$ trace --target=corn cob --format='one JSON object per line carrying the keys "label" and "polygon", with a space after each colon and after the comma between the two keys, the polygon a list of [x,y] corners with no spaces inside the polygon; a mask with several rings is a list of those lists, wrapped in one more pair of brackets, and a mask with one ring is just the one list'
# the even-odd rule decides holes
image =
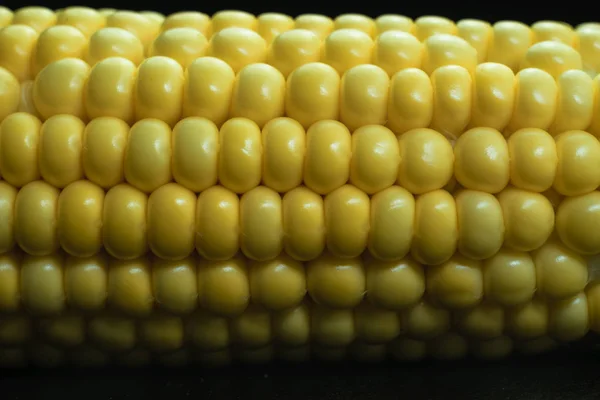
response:
{"label": "corn cob", "polygon": [[334,19],[316,15],[289,16],[225,11],[211,17],[194,11],[170,15],[72,7],[56,11],[31,7],[16,11],[0,10],[0,111],[0,366],[106,365],[184,364],[223,365],[236,360],[246,362],[353,359],[372,362],[384,360],[456,359],[471,355],[487,359],[504,358],[514,350],[536,354],[600,331],[597,265],[600,243],[596,230],[600,185],[598,95],[594,49],[600,30],[594,23],[572,28],[562,23],[540,22],[530,27],[514,22],[453,21],[438,17],[408,18],[390,15],[374,19],[350,13]]}

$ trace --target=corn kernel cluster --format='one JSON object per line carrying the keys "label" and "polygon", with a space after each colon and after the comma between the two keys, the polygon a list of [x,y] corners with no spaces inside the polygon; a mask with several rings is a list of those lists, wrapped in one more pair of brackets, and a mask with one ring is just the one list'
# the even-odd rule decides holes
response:
{"label": "corn kernel cluster", "polygon": [[169,15],[71,7],[56,11],[37,6],[11,11],[0,6],[0,367],[118,364],[224,365],[236,360],[247,362],[354,359],[363,361],[439,359],[504,358],[515,350],[536,355],[600,330],[600,75],[600,24],[590,23],[573,28],[561,22],[542,21],[529,26],[516,22],[451,21],[441,17],[366,16],[347,14],[334,18],[307,14],[296,18],[272,13],[256,16],[240,11],[223,11],[211,17],[196,11]]}

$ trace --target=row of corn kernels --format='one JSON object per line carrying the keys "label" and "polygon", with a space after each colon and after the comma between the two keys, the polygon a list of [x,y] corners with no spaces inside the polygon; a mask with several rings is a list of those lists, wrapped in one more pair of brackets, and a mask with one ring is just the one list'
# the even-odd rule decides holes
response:
{"label": "row of corn kernels", "polygon": [[556,80],[540,69],[530,68],[515,74],[502,64],[486,63],[478,66],[473,76],[463,67],[450,65],[438,68],[430,77],[421,70],[411,68],[400,71],[390,79],[381,68],[371,65],[362,65],[351,68],[341,78],[333,68],[323,63],[312,63],[299,67],[286,79],[274,68],[266,64],[250,64],[236,75],[223,61],[210,57],[199,58],[185,71],[173,59],[158,56],[147,59],[138,68],[124,58],[110,58],[102,61],[92,68],[79,59],[65,59],[52,63],[39,74],[34,82],[21,84],[7,71],[0,68],[0,80],[5,84],[0,111],[0,120],[18,110],[38,115],[43,121],[57,114],[70,114],[86,120],[107,116],[119,118],[130,124],[145,118],[154,118],[164,121],[172,127],[182,118],[194,116],[207,118],[220,127],[228,118],[241,117],[252,119],[261,128],[272,119],[285,116],[295,119],[306,129],[320,120],[338,120],[353,131],[366,125],[385,125],[398,135],[412,129],[430,127],[454,140],[470,127],[489,127],[508,135],[522,128],[536,128],[547,130],[554,135],[570,130],[585,130],[596,136],[600,135],[600,78],[592,80],[585,72],[574,70],[566,71]]}
{"label": "row of corn kernels", "polygon": [[[435,34],[450,34],[468,37],[475,36],[486,38],[485,34],[472,35],[472,31],[483,31],[485,22],[471,19],[464,19],[456,23],[444,17],[434,16],[423,16],[413,20],[403,15],[385,14],[373,19],[365,15],[357,14],[342,14],[333,19],[327,16],[315,14],[302,14],[295,18],[279,13],[264,13],[257,17],[247,12],[228,10],[217,12],[211,17],[201,12],[193,11],[182,11],[165,16],[153,11],[138,12],[110,9],[95,10],[87,7],[75,6],[55,11],[44,7],[35,6],[18,9],[14,13],[2,6],[0,13],[0,27],[9,25],[20,24],[28,25],[40,31],[55,25],[73,25],[89,36],[101,26],[131,26],[139,31],[163,31],[174,28],[191,27],[198,30],[207,37],[229,27],[239,27],[256,31],[268,40],[283,32],[293,29],[304,29],[313,31],[323,38],[332,31],[344,29],[354,29],[362,31],[373,37],[390,30],[409,32],[414,34],[422,41]],[[579,42],[576,34],[585,29],[593,29],[598,27],[596,23],[585,23],[578,26],[575,31],[568,23],[553,21],[540,21],[531,25],[529,34],[534,43],[549,40],[560,41],[578,48]],[[502,21],[495,24],[505,26],[507,31],[509,27],[515,21]]]}
{"label": "row of corn kernels", "polygon": [[40,179],[59,189],[85,178],[106,190],[125,182],[147,194],[172,181],[198,194],[217,183],[238,194],[243,194],[262,184],[282,194],[303,185],[320,195],[327,195],[349,182],[370,196],[396,184],[417,195],[444,188],[451,190],[456,182],[466,189],[496,194],[510,185],[523,190],[540,193],[553,189],[562,196],[579,196],[596,190],[600,185],[600,141],[586,131],[572,130],[553,137],[544,130],[533,128],[518,130],[507,139],[494,128],[473,128],[461,134],[454,144],[437,131],[427,128],[413,129],[397,137],[385,126],[368,124],[352,132],[339,121],[327,120],[316,122],[307,131],[295,120],[286,117],[274,118],[261,129],[252,120],[232,117],[219,128],[206,118],[191,117],[180,120],[172,130],[166,123],[153,119],[144,119],[131,126],[114,117],[99,117],[86,124],[73,115],[56,115],[43,122],[29,113],[13,113],[0,124],[0,178],[18,188]]}
{"label": "row of corn kernels", "polygon": [[[246,65],[253,62],[265,62],[275,67],[286,77],[297,67],[312,62],[322,62],[332,66],[341,74],[356,65],[371,64],[381,67],[390,76],[405,68],[420,68],[430,75],[435,69],[445,65],[460,65],[472,72],[478,63],[495,62],[506,65],[516,73],[522,69],[534,67],[542,69],[556,76],[569,69],[584,69],[581,53],[566,44],[553,41],[547,41],[534,44],[522,51],[510,53],[513,58],[489,57],[482,58],[475,48],[459,37],[445,34],[437,34],[420,43],[417,38],[407,32],[391,31],[382,34],[374,41],[362,32],[352,29],[333,31],[322,43],[314,33],[304,30],[293,30],[282,33],[268,46],[263,46],[257,34],[238,28],[229,28],[221,32],[208,41],[198,32],[190,28],[176,28],[161,33],[148,50],[147,56],[166,56],[174,58],[185,68],[196,58],[207,55],[223,59],[237,72]],[[107,46],[92,36],[88,51],[97,56],[89,56],[88,62],[98,61],[107,56],[112,56],[111,52],[101,50]],[[600,28],[597,33],[600,41]]]}
{"label": "row of corn kernels", "polygon": [[[264,13],[257,17],[244,11],[219,11],[211,17],[204,13],[196,11],[182,11],[166,16],[150,11],[137,12],[111,9],[95,10],[87,7],[75,6],[55,11],[39,6],[31,6],[12,11],[4,7],[0,8],[0,27],[20,24],[29,26],[40,32],[52,26],[59,25],[75,26],[88,37],[103,26],[115,27],[127,27],[144,37],[173,28],[192,27],[208,37],[226,28],[237,27],[258,31],[268,42],[278,34],[293,29],[304,29],[313,31],[323,38],[334,30],[353,29],[362,31],[373,37],[390,30],[409,32],[424,40],[434,34],[449,34],[465,36],[482,36],[487,39],[485,34],[473,35],[471,31],[484,31],[484,26],[489,27],[484,21],[465,19],[455,23],[446,18],[437,16],[423,16],[414,20],[403,15],[386,14],[373,19],[367,16],[358,14],[342,14],[333,19],[327,16],[315,14],[304,14],[295,18],[279,13]],[[566,23],[553,21],[539,21],[532,25],[530,35],[535,42],[550,40],[562,41],[570,45],[578,46],[577,33],[583,29],[595,28],[597,24],[587,23],[579,25],[576,31]],[[514,21],[503,21],[499,24],[510,24]]]}
{"label": "row of corn kernels", "polygon": [[552,240],[533,252],[503,249],[486,260],[471,260],[457,253],[444,263],[434,266],[421,265],[411,258],[394,261],[380,261],[365,253],[361,257],[341,258],[326,254],[304,264],[283,253],[270,261],[254,261],[239,255],[220,261],[211,261],[193,256],[175,262],[150,255],[130,260],[120,260],[102,253],[89,257],[75,257],[59,252],[44,256],[33,256],[14,251],[1,255],[0,313],[26,312],[35,315],[56,315],[69,312],[101,313],[107,308],[132,316],[144,317],[156,310],[177,315],[187,315],[199,308],[223,316],[237,316],[251,304],[274,312],[299,307],[306,296],[323,307],[351,310],[366,299],[374,308],[397,313],[412,309],[424,301],[432,307],[455,312],[477,315],[507,308],[524,307],[539,300],[558,304],[569,303],[583,292],[596,286],[588,283],[598,281],[598,272],[595,258],[584,258],[556,240]]}
{"label": "row of corn kernels", "polygon": [[208,259],[227,259],[241,250],[251,259],[272,260],[284,250],[296,259],[309,260],[316,258],[326,249],[340,257],[355,257],[368,249],[376,258],[396,261],[409,253],[422,263],[436,265],[447,261],[457,249],[470,258],[480,259],[492,256],[503,246],[528,252],[542,246],[555,230],[562,241],[579,253],[589,255],[600,253],[600,237],[594,228],[599,219],[600,192],[595,191],[581,196],[570,197],[562,201],[555,212],[551,200],[542,194],[509,187],[496,196],[487,193],[467,190],[459,191],[455,197],[444,190],[437,190],[415,197],[400,186],[393,186],[372,196],[350,185],[345,185],[323,197],[303,187],[294,189],[283,196],[264,186],[258,186],[240,197],[222,186],[214,186],[202,192],[199,196],[175,183],[166,184],[148,195],[126,184],[115,186],[106,193],[90,181],[75,181],[61,191],[42,181],[34,181],[18,190],[4,183],[0,185],[3,223],[0,239],[2,251],[7,251],[17,245],[30,254],[49,254],[61,247],[72,255],[85,256],[96,254],[103,247],[116,257],[126,259],[142,256],[149,250],[165,259],[183,259],[196,250]]}
{"label": "row of corn kernels", "polygon": [[[483,355],[495,349],[499,354],[494,358],[508,355],[515,344],[533,350],[528,344],[547,344],[543,348],[554,347],[557,343],[575,341],[585,336],[590,330],[598,332],[598,284],[588,297],[584,292],[567,301],[545,302],[539,299],[521,307],[505,309],[487,306],[452,313],[447,310],[423,302],[401,313],[376,308],[365,302],[353,309],[333,309],[308,301],[292,309],[274,312],[252,305],[239,315],[226,317],[202,311],[184,317],[156,312],[139,319],[111,312],[89,315],[71,313],[49,316],[31,316],[23,314],[3,315],[0,319],[0,349],[5,350],[39,344],[47,345],[59,352],[85,348],[98,350],[109,356],[124,355],[135,349],[144,349],[155,354],[167,354],[179,351],[208,353],[231,350],[238,351],[256,351],[275,348],[307,350],[307,346],[344,350],[358,346],[377,349],[385,355],[386,349],[419,354],[422,359],[427,353],[442,358],[440,354],[449,354],[440,349],[433,351],[438,345],[454,343],[463,351],[449,351],[457,354],[450,358],[462,358],[470,346],[474,350],[487,348]],[[6,355],[0,350],[0,367]]]}
{"label": "row of corn kernels", "polygon": [[[53,26],[40,34],[32,28],[25,25],[12,25],[0,30],[0,66],[9,70],[21,81],[34,79],[43,68],[52,62],[67,58],[80,58],[93,65],[105,58],[117,56],[127,58],[138,66],[146,56],[170,56],[186,68],[196,58],[207,55],[223,59],[237,72],[250,63],[265,62],[275,67],[286,77],[296,68],[307,63],[320,61],[332,66],[341,74],[356,65],[373,64],[382,68],[390,76],[404,68],[421,68],[430,75],[439,66],[454,64],[463,66],[472,72],[478,63],[495,62],[506,65],[516,73],[522,69],[532,67],[540,68],[556,76],[569,69],[582,69],[593,76],[600,66],[600,60],[588,60],[574,48],[558,41],[545,41],[533,44],[529,41],[516,41],[521,48],[509,48],[511,43],[515,47],[514,38],[504,38],[507,44],[497,43],[497,56],[481,54],[484,49],[477,49],[465,39],[447,34],[435,34],[422,43],[410,33],[398,31],[387,31],[373,40],[365,33],[358,30],[344,29],[332,32],[322,41],[315,33],[301,29],[294,29],[278,35],[269,46],[256,32],[242,28],[227,28],[208,40],[198,31],[192,28],[174,28],[161,33],[145,50],[141,41],[132,33],[124,29],[112,27],[102,28],[88,38],[76,28],[64,25]],[[600,43],[600,27],[589,33],[596,35],[594,44]],[[494,36],[498,42],[502,42],[501,38]]]}
{"label": "row of corn kernels", "polygon": [[[238,259],[221,262],[195,262],[171,263],[162,260],[129,262],[109,261],[98,256],[92,259],[67,258],[57,255],[42,257],[25,256],[21,263],[10,260],[11,256],[3,256],[2,306],[8,309],[0,319],[0,343],[7,344],[10,333],[24,341],[29,338],[18,330],[27,330],[30,317],[69,320],[68,316],[85,315],[101,318],[114,312],[123,318],[147,319],[157,315],[181,321],[199,313],[224,322],[228,319],[262,320],[267,330],[271,325],[269,315],[299,320],[301,326],[287,335],[310,330],[310,324],[303,322],[310,308],[324,314],[324,322],[342,318],[341,324],[351,342],[357,324],[361,331],[372,329],[361,338],[373,342],[392,331],[391,340],[402,330],[414,338],[432,338],[453,328],[471,337],[490,339],[506,334],[519,339],[529,339],[549,334],[558,339],[570,341],[583,337],[589,329],[598,330],[599,285],[595,281],[576,290],[573,274],[581,279],[581,272],[574,269],[577,260],[571,256],[568,263],[552,259],[559,246],[535,254],[536,261],[547,259],[535,266],[527,253],[519,255],[507,252],[482,266],[454,264],[424,270],[427,278],[425,292],[414,263],[407,260],[396,265],[369,264],[367,279],[374,291],[367,291],[367,300],[353,292],[358,289],[346,271],[340,271],[326,259],[307,265],[309,306],[289,279],[305,272],[301,265],[293,272],[291,262],[246,265]],[[559,293],[561,297],[543,297],[544,291],[534,296],[535,289],[526,288],[535,273],[546,286],[539,289]],[[402,307],[384,308],[379,301],[379,297],[403,302]],[[213,336],[215,340],[228,340],[226,333]],[[543,277],[543,272],[553,272],[552,278]],[[349,344],[328,342],[329,346]],[[337,334],[324,339],[335,341]],[[519,299],[511,295],[514,288]],[[279,275],[278,268],[288,280]],[[503,303],[493,302],[501,298]]]}
{"label": "row of corn kernels", "polygon": [[581,51],[585,64],[597,64],[597,51],[595,44],[598,40],[599,25],[594,23],[582,24],[575,30],[566,23],[553,21],[540,21],[529,27],[516,21],[500,21],[493,25],[483,21],[467,19],[455,23],[443,17],[425,16],[415,20],[399,15],[383,15],[373,20],[367,16],[354,14],[343,14],[333,20],[326,16],[310,14],[298,16],[294,21],[291,17],[275,13],[267,13],[257,17],[243,11],[224,11],[216,13],[212,18],[200,12],[179,12],[166,17],[156,13],[107,10],[99,11],[83,7],[70,7],[56,13],[42,7],[27,7],[16,11],[14,16],[7,8],[0,11],[0,27],[10,25],[27,25],[39,32],[56,25],[71,26],[78,28],[84,36],[89,37],[104,26],[126,29],[140,38],[147,48],[160,32],[175,28],[193,28],[208,39],[214,34],[231,27],[254,30],[269,44],[279,35],[293,29],[309,30],[323,40],[331,33],[338,30],[357,30],[374,39],[387,31],[407,32],[414,35],[421,42],[436,34],[456,35],[468,41],[478,52],[480,61],[498,61],[516,57],[514,53],[522,54],[530,45],[545,41],[561,42]]}

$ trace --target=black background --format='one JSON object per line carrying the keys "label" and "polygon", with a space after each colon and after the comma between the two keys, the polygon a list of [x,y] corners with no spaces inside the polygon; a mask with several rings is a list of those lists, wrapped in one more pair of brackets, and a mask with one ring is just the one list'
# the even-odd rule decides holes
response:
{"label": "black background", "polygon": [[[557,20],[577,24],[594,20],[600,21],[600,4],[596,2],[575,1],[569,2],[565,1],[561,2],[517,0],[469,0],[465,1],[457,0],[434,1],[412,0],[361,0],[357,1],[293,0],[266,1],[262,0],[214,0],[206,1],[164,0],[160,2],[139,0],[135,1],[129,0],[90,0],[70,1],[40,1],[36,3],[52,8],[61,8],[74,5],[84,5],[95,8],[113,8],[135,10],[154,10],[165,14],[185,10],[196,10],[211,14],[222,9],[241,9],[256,14],[267,12],[281,12],[294,16],[305,13],[318,13],[328,15],[333,17],[343,13],[360,13],[374,17],[386,13],[402,14],[413,18],[424,15],[440,15],[456,20],[467,18],[476,18],[494,22],[500,20],[517,20],[530,24],[539,20]],[[0,5],[15,9],[27,5],[36,5],[17,0],[0,1]]]}
{"label": "black background", "polygon": [[[353,364],[316,364],[296,366],[277,365],[246,367],[216,371],[204,371],[199,369],[103,370],[46,370],[0,371],[0,400],[45,399],[117,400],[122,399],[249,399],[333,399],[338,400],[397,399],[556,400],[585,400],[600,399],[600,355],[588,342],[544,357],[516,357],[503,362],[487,363],[475,361],[408,364],[357,365]],[[413,18],[423,15],[440,15],[453,19],[476,18],[494,22],[500,20],[517,20],[530,24],[539,20],[560,20],[574,25],[593,20],[600,21],[600,3],[570,2],[557,3],[505,0],[471,2],[456,0],[437,4],[429,1],[402,0],[398,1],[364,0],[355,4],[309,0],[290,0],[271,3],[258,0],[242,2],[229,0],[199,1],[164,0],[160,3],[121,1],[88,1],[84,3],[53,1],[38,4],[53,8],[60,8],[72,5],[84,5],[96,8],[106,7],[135,10],[154,10],[165,14],[185,10],[197,10],[210,14],[223,9],[240,9],[257,14],[264,12],[281,12],[294,16],[304,13],[322,13],[333,17],[342,13],[361,13],[374,17],[386,13],[403,14]],[[0,4],[12,8],[36,4],[1,0]]]}
{"label": "black background", "polygon": [[344,364],[274,365],[230,368],[222,370],[181,369],[103,370],[54,370],[0,371],[0,399],[7,400],[42,399],[114,400],[163,399],[168,400],[193,399],[322,400],[380,400],[395,399],[418,400],[600,400],[600,384],[599,353],[588,344],[582,348],[568,348],[556,353],[540,356],[519,356],[500,362],[483,362],[471,360],[406,364],[389,363],[381,364]]}

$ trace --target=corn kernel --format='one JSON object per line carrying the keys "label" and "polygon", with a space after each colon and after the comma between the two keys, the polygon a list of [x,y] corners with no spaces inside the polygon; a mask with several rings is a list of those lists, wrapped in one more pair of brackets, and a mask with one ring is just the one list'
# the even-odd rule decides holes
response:
{"label": "corn kernel", "polygon": [[203,13],[195,11],[183,11],[171,14],[166,17],[162,23],[161,30],[164,31],[175,28],[192,28],[196,30],[206,37],[209,37],[212,32],[212,22],[209,16]]}
{"label": "corn kernel", "polygon": [[328,17],[323,15],[313,14],[303,14],[296,17],[295,22],[295,29],[304,29],[309,30],[316,34],[322,41],[333,31],[334,27],[334,23],[332,19]]}
{"label": "corn kernel", "polygon": [[178,62],[184,70],[197,58],[205,55],[208,46],[208,42],[204,35],[195,29],[182,27],[183,28],[174,28],[163,31],[153,42],[148,51],[149,56],[162,56],[171,58]]}
{"label": "corn kernel", "polygon": [[319,62],[321,54],[321,41],[317,35],[311,31],[304,29],[292,29],[284,32],[275,37],[270,44],[266,61],[282,73],[285,78],[288,78],[292,72],[303,65],[314,62]]}
{"label": "corn kernel", "polygon": [[12,20],[12,25],[27,25],[35,29],[36,31],[41,32],[55,24],[57,19],[56,14],[51,10],[49,8],[37,6],[29,6],[15,10]]}
{"label": "corn kernel", "polygon": [[0,29],[0,66],[15,76],[20,82],[33,79],[32,60],[39,34],[35,29],[25,25],[10,25]]}

